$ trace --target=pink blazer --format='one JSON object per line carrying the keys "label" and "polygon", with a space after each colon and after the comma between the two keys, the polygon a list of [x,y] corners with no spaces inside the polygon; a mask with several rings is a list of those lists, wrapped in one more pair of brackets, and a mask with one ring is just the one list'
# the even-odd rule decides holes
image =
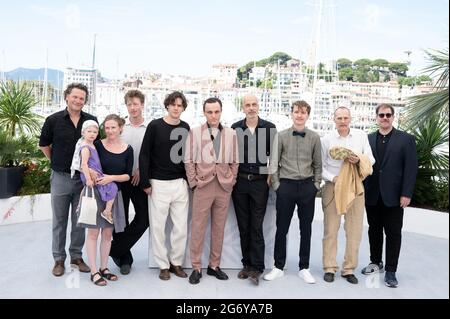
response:
{"label": "pink blazer", "polygon": [[190,188],[196,186],[200,189],[209,183],[217,176],[219,183],[226,192],[231,192],[236,181],[239,163],[238,148],[236,132],[230,128],[224,127],[221,132],[221,142],[219,155],[217,159],[208,128],[206,123],[201,126],[191,129],[186,142],[185,163],[186,174]]}

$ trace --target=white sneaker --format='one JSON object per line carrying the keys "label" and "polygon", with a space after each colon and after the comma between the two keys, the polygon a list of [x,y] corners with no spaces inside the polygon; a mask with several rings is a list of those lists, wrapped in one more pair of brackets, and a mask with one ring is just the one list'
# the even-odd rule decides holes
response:
{"label": "white sneaker", "polygon": [[284,271],[275,267],[270,272],[263,276],[265,277],[262,277],[266,280],[271,281],[278,278],[282,277],[284,275]]}
{"label": "white sneaker", "polygon": [[311,284],[317,283],[315,279],[310,272],[309,269],[303,269],[298,272],[298,276],[303,279],[306,283]]}

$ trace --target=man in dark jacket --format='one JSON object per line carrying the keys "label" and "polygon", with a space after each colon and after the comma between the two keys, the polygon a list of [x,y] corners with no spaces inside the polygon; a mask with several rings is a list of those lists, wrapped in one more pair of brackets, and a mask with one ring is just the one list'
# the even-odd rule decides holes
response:
{"label": "man in dark jacket", "polygon": [[380,104],[376,110],[376,120],[379,127],[378,131],[369,135],[369,142],[376,160],[373,169],[373,174],[365,180],[365,202],[369,228],[370,257],[371,261],[369,265],[362,269],[362,273],[366,275],[383,271],[382,253],[383,249],[383,229],[386,235],[386,272],[384,280],[388,287],[398,287],[396,274],[401,245],[401,232],[403,221],[403,211],[410,203],[416,180],[418,166],[416,148],[414,137],[393,127],[394,115],[394,108],[388,104]]}

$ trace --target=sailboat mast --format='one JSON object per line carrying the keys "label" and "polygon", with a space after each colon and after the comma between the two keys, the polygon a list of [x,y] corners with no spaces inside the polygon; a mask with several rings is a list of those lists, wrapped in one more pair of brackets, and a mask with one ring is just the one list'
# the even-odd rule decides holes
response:
{"label": "sailboat mast", "polygon": [[48,92],[48,49],[47,47],[46,54],[46,64],[44,73],[43,92],[43,98],[42,105],[41,114],[45,114],[44,113],[47,108]]}
{"label": "sailboat mast", "polygon": [[314,119],[314,115],[316,96],[317,83],[318,71],[318,60],[317,55],[318,57],[318,51],[320,47],[321,22],[322,18],[323,6],[323,0],[318,0],[318,6],[317,21],[315,33],[315,37],[313,53],[313,61],[314,73],[313,78],[312,99],[311,112],[310,116],[313,120]]}

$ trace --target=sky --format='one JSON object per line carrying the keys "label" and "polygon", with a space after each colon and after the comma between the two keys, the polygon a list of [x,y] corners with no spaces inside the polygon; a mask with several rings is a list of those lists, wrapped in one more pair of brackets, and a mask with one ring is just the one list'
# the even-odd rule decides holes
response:
{"label": "sky", "polygon": [[310,61],[314,38],[318,44],[317,56],[326,59],[330,58],[369,59],[383,58],[391,62],[404,62],[408,59],[405,51],[410,51],[410,75],[416,74],[427,65],[423,49],[448,49],[449,0],[324,0],[321,29],[320,36],[314,36],[318,0],[280,0],[276,1],[258,0],[187,0],[183,1],[165,0],[113,0],[67,1],[31,0],[0,0],[0,70],[9,71],[18,67],[36,68],[45,67],[48,56],[48,67],[62,70],[66,67],[91,67],[94,37],[96,37],[96,66],[106,78],[118,78],[141,71],[199,76],[211,74],[211,65],[221,63],[233,63],[241,66],[251,61],[265,58],[280,50],[302,60]]}

